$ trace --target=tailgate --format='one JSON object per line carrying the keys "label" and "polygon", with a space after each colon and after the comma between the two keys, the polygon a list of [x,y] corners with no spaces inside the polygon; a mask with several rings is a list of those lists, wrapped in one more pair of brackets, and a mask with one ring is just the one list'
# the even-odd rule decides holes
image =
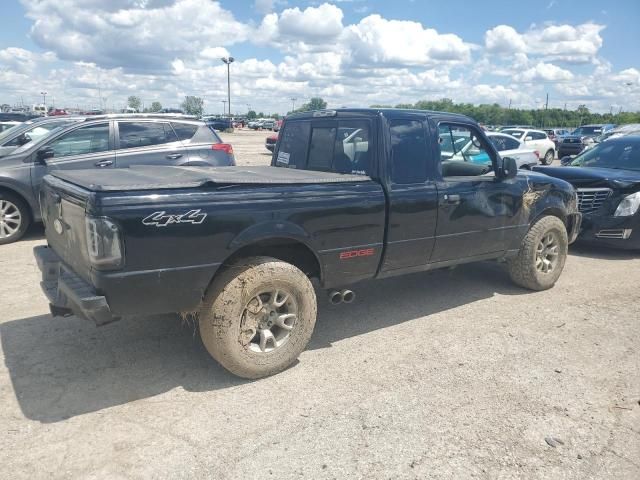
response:
{"label": "tailgate", "polygon": [[85,212],[91,193],[81,188],[51,176],[46,176],[40,194],[40,199],[42,219],[45,226],[47,240],[51,248],[56,252],[63,262],[84,280],[89,281],[90,265],[86,241],[85,224]]}

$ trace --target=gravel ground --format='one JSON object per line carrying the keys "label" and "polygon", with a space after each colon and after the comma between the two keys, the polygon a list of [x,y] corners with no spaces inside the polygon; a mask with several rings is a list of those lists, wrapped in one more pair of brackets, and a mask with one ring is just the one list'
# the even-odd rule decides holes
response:
{"label": "gravel ground", "polygon": [[[34,228],[25,241],[0,247],[0,335],[2,360],[0,367],[0,478],[210,478],[214,479],[365,478],[503,478],[640,479],[640,293],[640,255],[573,246],[564,273],[554,290],[532,293],[513,286],[499,264],[486,263],[356,285],[357,302],[339,307],[329,306],[321,292],[317,331],[297,364],[277,376],[250,382],[232,377],[210,359],[193,328],[172,316],[133,318],[99,328],[74,317],[51,319],[38,283],[39,275],[30,249],[44,242],[41,229]],[[269,163],[262,144],[265,132],[240,132],[223,136],[234,145],[239,164]]]}

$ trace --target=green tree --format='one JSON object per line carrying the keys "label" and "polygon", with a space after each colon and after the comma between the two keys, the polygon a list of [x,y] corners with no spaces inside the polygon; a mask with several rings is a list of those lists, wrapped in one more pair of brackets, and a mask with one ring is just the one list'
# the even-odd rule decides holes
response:
{"label": "green tree", "polygon": [[293,113],[298,112],[303,112],[317,110],[322,110],[327,108],[327,102],[322,99],[323,98],[317,97],[312,97],[308,103],[303,104],[300,108],[296,109]]}
{"label": "green tree", "polygon": [[162,106],[160,102],[159,101],[155,101],[153,102],[152,103],[150,109],[151,112],[159,112],[162,110]]}
{"label": "green tree", "polygon": [[195,96],[186,96],[184,100],[181,105],[182,110],[188,115],[201,116],[203,112],[203,99],[199,97]]}
{"label": "green tree", "polygon": [[129,96],[127,101],[128,107],[137,110],[135,111],[140,111],[141,103],[141,99],[136,96],[133,95]]}
{"label": "green tree", "polygon": [[249,119],[253,119],[257,118],[257,113],[253,110],[249,110],[247,114],[247,118]]}

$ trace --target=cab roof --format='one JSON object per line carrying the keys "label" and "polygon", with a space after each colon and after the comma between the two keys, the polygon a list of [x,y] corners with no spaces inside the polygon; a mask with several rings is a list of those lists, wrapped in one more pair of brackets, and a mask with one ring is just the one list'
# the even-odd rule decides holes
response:
{"label": "cab roof", "polygon": [[381,115],[387,118],[395,118],[409,114],[426,118],[435,116],[444,117],[454,120],[476,123],[469,117],[461,114],[446,112],[412,109],[380,108],[341,108],[335,109],[316,110],[307,112],[301,112],[287,115],[286,120],[302,119],[343,117],[347,116],[351,117],[355,116],[372,117]]}

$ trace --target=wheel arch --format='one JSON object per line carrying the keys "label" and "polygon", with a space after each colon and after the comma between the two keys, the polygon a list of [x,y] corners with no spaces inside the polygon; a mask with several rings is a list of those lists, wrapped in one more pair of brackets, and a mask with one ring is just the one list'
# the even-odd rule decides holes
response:
{"label": "wheel arch", "polygon": [[294,265],[310,277],[315,277],[322,282],[324,275],[322,264],[319,257],[311,244],[309,235],[300,226],[286,222],[267,222],[254,225],[237,235],[229,245],[229,253],[223,262],[223,266],[236,262],[243,258],[258,256],[270,256]]}

